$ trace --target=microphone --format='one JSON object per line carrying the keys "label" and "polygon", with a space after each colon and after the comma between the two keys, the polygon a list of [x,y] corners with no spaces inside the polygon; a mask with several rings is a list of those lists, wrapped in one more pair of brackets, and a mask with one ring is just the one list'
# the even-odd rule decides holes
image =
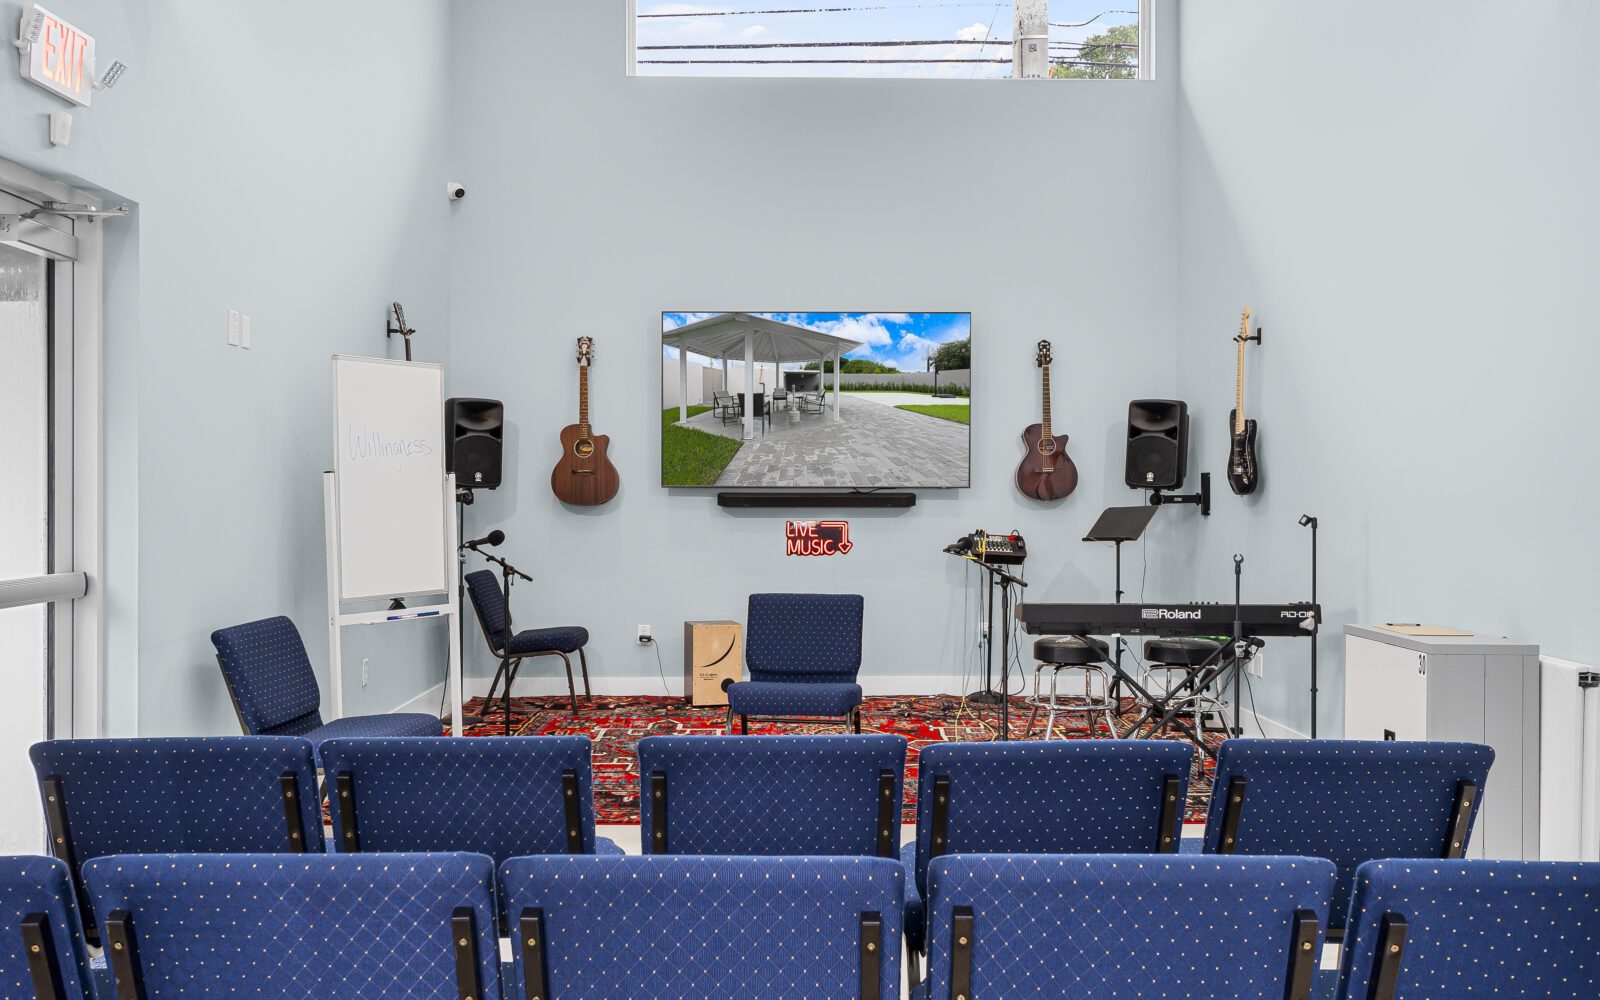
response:
{"label": "microphone", "polygon": [[1308,632],[1315,632],[1319,626],[1314,612],[1309,612],[1302,620],[1299,627]]}
{"label": "microphone", "polygon": [[481,546],[486,545],[491,547],[498,546],[504,543],[506,536],[502,530],[496,529],[481,538],[464,542],[465,547],[475,549]]}

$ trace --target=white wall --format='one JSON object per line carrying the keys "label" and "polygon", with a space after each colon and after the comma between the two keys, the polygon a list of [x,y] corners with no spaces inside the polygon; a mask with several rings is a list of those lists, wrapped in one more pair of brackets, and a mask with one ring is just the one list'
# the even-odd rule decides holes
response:
{"label": "white wall", "polygon": [[[151,0],[51,0],[50,8],[97,37],[102,64],[119,57],[132,67],[120,85],[75,115],[71,146],[53,150],[46,142],[45,113],[63,104],[21,80],[13,68],[0,73],[0,157],[134,201],[136,219],[108,223],[105,375],[107,514],[105,711],[111,734],[226,733],[238,731],[207,637],[218,626],[284,612],[295,617],[321,673],[326,653],[320,473],[331,461],[329,355],[338,352],[384,355],[383,312],[391,298],[404,301],[422,360],[444,359],[448,327],[442,140],[448,93],[447,0],[363,1],[306,9],[292,5]],[[357,635],[348,647],[347,711],[386,711],[442,678],[443,626],[410,622],[408,634]],[[225,312],[232,307],[253,316],[254,350],[227,348]],[[18,3],[0,3],[0,22],[13,31],[21,11]],[[359,687],[361,656],[373,656],[371,688]]]}
{"label": "white wall", "polygon": [[[1265,1],[1203,2],[1185,3],[1181,25],[1179,393],[1194,407],[1198,465],[1223,470],[1234,361],[1230,338],[1244,303],[1258,308],[1266,343],[1251,350],[1249,410],[1262,421],[1263,490],[1247,501],[1223,491],[1205,528],[1167,541],[1158,558],[1163,574],[1194,570],[1211,598],[1225,592],[1231,552],[1246,553],[1246,597],[1279,599],[1308,596],[1307,533],[1294,523],[1303,512],[1322,516],[1322,593],[1330,626],[1322,644],[1322,735],[1337,734],[1342,721],[1342,622],[1395,620],[1440,622],[1533,640],[1553,654],[1600,663],[1595,617],[1600,528],[1589,507],[1600,486],[1594,427],[1596,233],[1600,227],[1593,165],[1600,156],[1600,6],[1549,0],[1502,6],[1361,1],[1337,9]],[[1305,643],[1274,643],[1254,697],[1261,714],[1306,732],[1310,725]]]}
{"label": "white wall", "polygon": [[[471,190],[455,222],[451,391],[504,398],[508,416],[508,485],[470,510],[468,532],[504,527],[510,552],[536,579],[515,592],[522,623],[583,623],[593,632],[591,666],[599,685],[633,692],[657,688],[655,653],[633,643],[636,624],[654,625],[671,685],[682,675],[677,635],[683,619],[743,617],[746,594],[767,590],[855,591],[868,595],[865,683],[880,690],[955,689],[969,651],[962,612],[966,569],[939,549],[974,527],[1023,530],[1033,547],[1031,599],[1100,599],[1111,585],[1111,552],[1077,541],[1103,507],[1132,498],[1121,484],[1121,437],[1127,399],[1172,392],[1176,304],[1175,76],[1151,83],[667,79],[624,76],[625,3],[475,1],[457,5],[454,46],[456,120],[449,163]],[[857,548],[843,559],[786,559],[781,514],[728,514],[707,491],[663,490],[659,484],[660,312],[720,305],[732,308],[944,310],[974,313],[973,490],[924,492],[911,512],[852,514]],[[591,415],[597,431],[610,435],[623,489],[604,509],[564,509],[548,491],[558,432],[577,408],[571,341],[578,332],[595,335],[600,358],[591,375]],[[1085,484],[1065,504],[1043,507],[1020,499],[1010,484],[1023,427],[1039,418],[1034,343],[1043,337],[1056,342],[1055,427],[1067,433]],[[594,45],[538,45],[534,38],[591,38]]]}

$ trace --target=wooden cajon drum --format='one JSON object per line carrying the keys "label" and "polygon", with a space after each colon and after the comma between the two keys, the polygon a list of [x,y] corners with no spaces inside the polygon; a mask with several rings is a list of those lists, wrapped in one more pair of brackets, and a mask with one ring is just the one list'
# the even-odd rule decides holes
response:
{"label": "wooden cajon drum", "polygon": [[692,706],[725,706],[729,703],[723,684],[727,681],[740,681],[743,676],[743,647],[742,624],[732,621],[685,621],[684,626],[684,688],[686,698]]}

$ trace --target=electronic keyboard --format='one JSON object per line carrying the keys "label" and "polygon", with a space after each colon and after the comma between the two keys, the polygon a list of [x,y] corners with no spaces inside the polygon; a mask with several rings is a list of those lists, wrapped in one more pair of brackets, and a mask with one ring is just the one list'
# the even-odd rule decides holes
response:
{"label": "electronic keyboard", "polygon": [[[1039,635],[1231,635],[1234,627],[1235,605],[1218,603],[1126,604],[1093,603],[1022,603],[1015,607],[1015,618],[1027,633]],[[1308,603],[1246,604],[1238,608],[1244,636],[1311,637],[1315,622],[1320,621],[1320,607]]]}

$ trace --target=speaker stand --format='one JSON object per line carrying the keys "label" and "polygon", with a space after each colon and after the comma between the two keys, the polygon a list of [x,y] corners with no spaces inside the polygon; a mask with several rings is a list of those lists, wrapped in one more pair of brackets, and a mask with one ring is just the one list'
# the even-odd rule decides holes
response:
{"label": "speaker stand", "polygon": [[1201,473],[1200,480],[1201,484],[1200,493],[1184,495],[1168,495],[1159,490],[1152,490],[1149,503],[1154,506],[1177,504],[1190,504],[1199,506],[1201,516],[1209,516],[1211,512],[1211,473]]}

